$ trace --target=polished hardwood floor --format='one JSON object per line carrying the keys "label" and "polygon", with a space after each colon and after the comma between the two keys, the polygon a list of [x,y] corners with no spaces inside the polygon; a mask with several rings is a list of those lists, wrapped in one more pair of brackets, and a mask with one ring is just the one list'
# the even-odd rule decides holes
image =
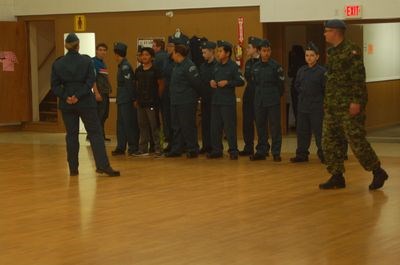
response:
{"label": "polished hardwood floor", "polygon": [[[275,163],[270,160],[253,162],[243,158],[232,162],[227,157],[218,160],[175,158],[158,158],[110,157],[113,167],[122,171],[122,177],[112,178],[96,175],[90,149],[82,139],[79,177],[68,177],[63,134],[0,133],[0,265],[71,265],[82,264],[105,265],[260,265],[272,264],[353,265],[361,264],[376,265],[399,265],[400,253],[400,144],[383,144],[373,143],[390,178],[382,190],[371,192],[367,190],[372,174],[364,171],[351,154],[346,164],[347,188],[342,190],[320,191],[317,184],[326,180],[328,176],[323,165],[319,163],[314,155],[309,163],[295,165],[287,162],[291,155],[287,150],[294,148],[292,139],[284,139],[283,163]],[[113,145],[107,147],[110,153]]]}

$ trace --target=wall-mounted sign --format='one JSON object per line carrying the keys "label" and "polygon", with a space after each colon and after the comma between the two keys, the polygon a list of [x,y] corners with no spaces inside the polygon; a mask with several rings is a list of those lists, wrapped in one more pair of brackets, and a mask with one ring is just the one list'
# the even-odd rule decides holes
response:
{"label": "wall-mounted sign", "polygon": [[74,18],[74,31],[77,32],[81,32],[86,31],[86,17],[83,15],[76,15]]}
{"label": "wall-mounted sign", "polygon": [[362,6],[360,5],[346,5],[344,11],[346,19],[347,18],[361,18],[362,16]]}
{"label": "wall-mounted sign", "polygon": [[2,63],[2,70],[5,72],[13,72],[14,70],[14,64],[18,63],[18,61],[16,55],[13,51],[0,51],[0,63]]}

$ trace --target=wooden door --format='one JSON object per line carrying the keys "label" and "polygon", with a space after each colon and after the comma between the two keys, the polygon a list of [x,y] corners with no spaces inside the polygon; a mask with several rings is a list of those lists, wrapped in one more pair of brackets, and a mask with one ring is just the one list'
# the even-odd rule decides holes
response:
{"label": "wooden door", "polygon": [[31,95],[29,87],[29,70],[27,46],[27,34],[25,24],[24,22],[0,22],[0,30],[1,34],[0,43],[0,124],[5,123],[10,123],[27,121],[31,121]]}

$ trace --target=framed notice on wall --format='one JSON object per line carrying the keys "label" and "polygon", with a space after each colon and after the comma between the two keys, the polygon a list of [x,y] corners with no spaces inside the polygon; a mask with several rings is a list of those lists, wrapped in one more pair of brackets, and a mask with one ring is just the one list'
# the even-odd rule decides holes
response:
{"label": "framed notice on wall", "polygon": [[[153,48],[152,47],[154,38],[155,39],[159,39],[165,41],[165,38],[163,37],[144,37],[142,38],[138,38],[137,41],[137,52],[139,52],[140,48],[147,47]],[[140,64],[139,60],[137,63],[137,66],[141,65]]]}

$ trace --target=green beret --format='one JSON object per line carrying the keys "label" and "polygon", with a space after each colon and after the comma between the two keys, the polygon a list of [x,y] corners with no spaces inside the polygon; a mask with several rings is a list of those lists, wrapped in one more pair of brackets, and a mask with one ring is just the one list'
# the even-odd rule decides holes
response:
{"label": "green beret", "polygon": [[217,42],[217,46],[220,47],[228,47],[232,48],[233,47],[232,44],[226,41],[222,40],[218,40]]}
{"label": "green beret", "polygon": [[216,42],[206,41],[202,43],[201,46],[202,49],[215,49],[216,47],[216,43],[214,43]]}
{"label": "green beret", "polygon": [[329,20],[325,21],[324,26],[326,28],[331,28],[342,29],[346,29],[346,25],[344,21],[343,20],[335,19],[331,19],[333,20]]}
{"label": "green beret", "polygon": [[259,46],[261,41],[263,40],[261,39],[256,37],[250,36],[248,39],[248,44],[250,44],[254,47],[258,47]]}
{"label": "green beret", "polygon": [[65,41],[65,43],[72,43],[78,41],[79,41],[79,40],[78,36],[74,33],[69,33],[66,38]]}

